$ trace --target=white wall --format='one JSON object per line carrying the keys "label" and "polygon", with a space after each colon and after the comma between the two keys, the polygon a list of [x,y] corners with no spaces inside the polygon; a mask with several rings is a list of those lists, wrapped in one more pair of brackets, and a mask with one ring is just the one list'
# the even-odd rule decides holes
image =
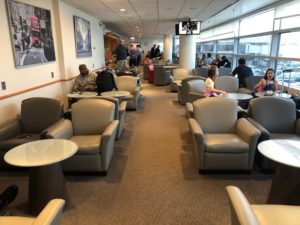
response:
{"label": "white wall", "polygon": [[[42,64],[38,64],[16,68],[15,66],[13,52],[6,8],[5,0],[0,0],[0,24],[1,30],[0,41],[1,45],[0,58],[0,65],[1,69],[0,78],[0,82],[5,81],[7,88],[4,92],[0,88],[0,123],[15,117],[20,111],[20,104],[22,100],[31,97],[41,96],[60,99],[66,102],[66,93],[69,92],[72,80],[65,82],[60,80],[71,78],[78,74],[78,65],[84,63],[92,70],[101,67],[104,63],[104,51],[103,30],[99,26],[99,20],[88,15],[58,0],[19,0],[19,1],[39,7],[47,9],[51,11],[51,21],[55,50],[56,61]],[[73,15],[76,15],[90,21],[91,26],[92,44],[92,56],[84,58],[76,58]],[[22,93],[23,91],[56,81],[60,81],[47,86]],[[51,72],[54,72],[54,78],[51,77]],[[14,95],[11,97],[5,98],[8,95]]]}

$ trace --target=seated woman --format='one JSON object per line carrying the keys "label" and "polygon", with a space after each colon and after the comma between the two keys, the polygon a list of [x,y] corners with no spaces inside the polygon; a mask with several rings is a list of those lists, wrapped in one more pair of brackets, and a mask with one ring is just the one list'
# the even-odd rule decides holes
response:
{"label": "seated woman", "polygon": [[260,80],[258,84],[256,84],[255,89],[257,91],[274,91],[274,93],[277,89],[277,85],[278,85],[277,81],[275,81],[275,71],[273,69],[269,68],[265,73],[264,78]]}
{"label": "seated woman", "polygon": [[220,90],[214,88],[214,82],[215,78],[218,73],[218,68],[216,66],[212,66],[212,67],[208,69],[208,74],[204,84],[204,89],[203,91],[205,96],[207,97],[214,96],[218,96],[218,94],[226,94],[226,91]]}

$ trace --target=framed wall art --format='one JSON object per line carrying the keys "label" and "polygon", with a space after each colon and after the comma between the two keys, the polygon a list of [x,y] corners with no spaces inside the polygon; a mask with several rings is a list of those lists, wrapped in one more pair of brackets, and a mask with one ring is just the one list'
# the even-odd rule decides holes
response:
{"label": "framed wall art", "polygon": [[55,54],[52,30],[51,21],[51,14],[50,10],[45,9],[37,7],[27,4],[12,0],[7,0],[7,7],[8,17],[12,43],[15,62],[16,67],[20,67],[34,64],[47,63],[45,62],[55,61]]}
{"label": "framed wall art", "polygon": [[76,52],[76,56],[79,57],[85,57],[92,56],[91,39],[91,35],[90,22],[81,18],[77,16],[74,16],[74,24],[75,34]]}

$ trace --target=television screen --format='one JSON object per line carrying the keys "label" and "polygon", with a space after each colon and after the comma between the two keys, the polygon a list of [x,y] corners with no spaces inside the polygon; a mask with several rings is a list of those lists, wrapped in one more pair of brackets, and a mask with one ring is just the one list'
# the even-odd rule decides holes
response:
{"label": "television screen", "polygon": [[181,21],[183,22],[179,22],[179,34],[182,35],[199,35],[200,33],[200,21]]}

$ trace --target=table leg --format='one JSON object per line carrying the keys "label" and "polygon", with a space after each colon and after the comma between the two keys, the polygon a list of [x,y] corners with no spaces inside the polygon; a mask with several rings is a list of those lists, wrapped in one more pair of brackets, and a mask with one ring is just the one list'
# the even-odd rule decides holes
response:
{"label": "table leg", "polygon": [[41,211],[51,199],[57,198],[61,198],[67,200],[65,185],[64,176],[62,172],[61,165],[60,163],[51,164],[51,165],[36,167],[31,167],[29,170],[29,191],[28,195],[29,207],[29,211],[34,215],[38,215]]}
{"label": "table leg", "polygon": [[273,180],[272,184],[267,201],[268,204],[279,204],[296,205],[300,205],[300,169],[298,168],[287,166],[282,164],[278,164],[276,170]]}

